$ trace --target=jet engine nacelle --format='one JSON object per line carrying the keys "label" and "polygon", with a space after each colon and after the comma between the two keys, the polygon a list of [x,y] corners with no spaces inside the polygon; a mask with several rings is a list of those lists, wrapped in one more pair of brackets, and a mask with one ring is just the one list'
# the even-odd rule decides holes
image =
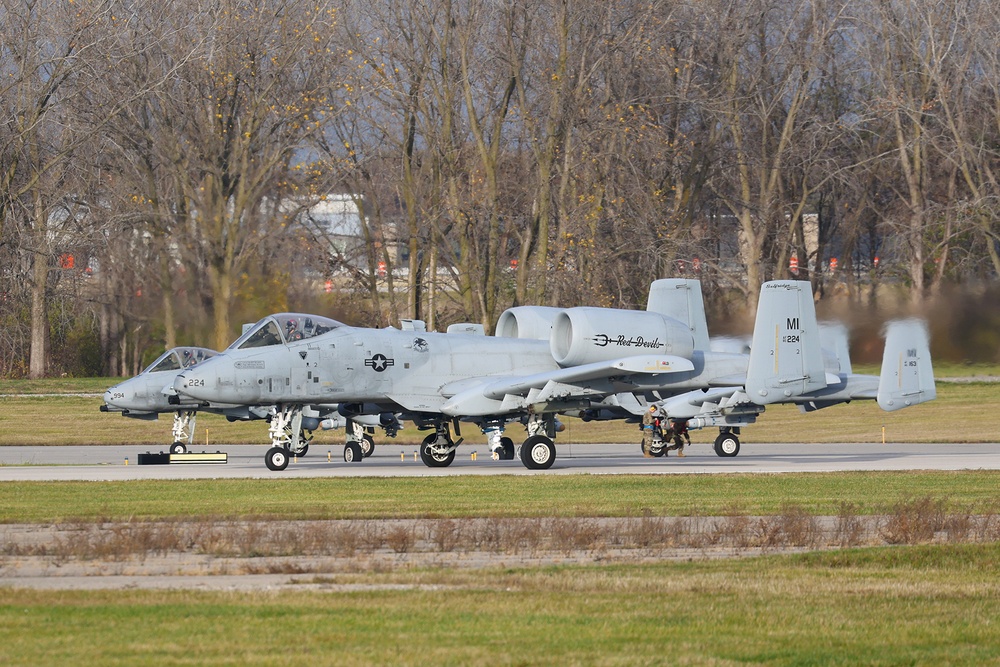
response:
{"label": "jet engine nacelle", "polygon": [[689,327],[678,321],[655,312],[581,307],[562,310],[557,314],[553,323],[550,347],[554,360],[563,367],[610,360],[642,354],[649,355],[663,354],[690,358],[694,350],[694,339]]}
{"label": "jet engine nacelle", "polygon": [[553,307],[535,306],[517,306],[504,311],[498,319],[495,336],[500,337],[543,340],[549,340],[553,322],[562,309]]}

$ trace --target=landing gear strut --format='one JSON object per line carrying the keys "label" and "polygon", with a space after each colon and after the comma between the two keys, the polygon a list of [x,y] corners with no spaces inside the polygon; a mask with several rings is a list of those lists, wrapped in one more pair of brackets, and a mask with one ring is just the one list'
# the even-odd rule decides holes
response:
{"label": "landing gear strut", "polygon": [[447,467],[453,462],[457,447],[462,441],[454,442],[451,438],[447,422],[437,423],[435,433],[428,435],[423,441],[420,447],[420,456],[423,463],[429,467]]}
{"label": "landing gear strut", "polygon": [[302,405],[293,405],[291,406],[281,406],[272,417],[269,432],[274,447],[280,447],[286,449],[294,456],[303,456],[307,453],[309,443],[312,439],[312,432],[302,428]]}
{"label": "landing gear strut", "polygon": [[[372,440],[364,432],[364,427],[360,424],[349,418],[345,427],[346,439],[344,454],[344,458],[345,462],[350,462],[359,463],[374,450],[374,445]],[[368,438],[368,453],[365,453],[366,447],[366,438]]]}
{"label": "landing gear strut", "polygon": [[503,436],[504,428],[503,422],[493,423],[483,425],[482,429],[487,438],[489,447],[497,460],[513,460],[515,457],[515,449],[513,441],[511,438]]}
{"label": "landing gear strut", "polygon": [[542,415],[533,414],[528,417],[527,428],[529,436],[520,447],[520,459],[526,468],[534,470],[549,469],[553,464],[556,457],[556,452],[553,439],[555,434],[555,415],[550,413]]}
{"label": "landing gear strut", "polygon": [[170,447],[170,453],[174,454],[185,453],[193,444],[196,422],[196,411],[192,410],[179,410],[174,413],[172,431],[173,442]]}
{"label": "landing gear strut", "polygon": [[312,432],[302,428],[302,405],[294,404],[293,405],[279,406],[271,417],[269,432],[272,446],[265,455],[265,463],[269,470],[285,470],[292,456],[305,456],[308,451],[309,443],[312,439]]}

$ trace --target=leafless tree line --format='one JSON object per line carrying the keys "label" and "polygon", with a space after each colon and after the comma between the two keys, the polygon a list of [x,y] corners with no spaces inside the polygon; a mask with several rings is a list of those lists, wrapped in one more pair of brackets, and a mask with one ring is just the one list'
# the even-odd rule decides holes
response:
{"label": "leafless tree line", "polygon": [[[147,349],[189,342],[225,347],[241,321],[286,308],[332,309],[373,325],[419,317],[435,327],[459,319],[491,324],[511,304],[641,304],[650,279],[697,272],[711,300],[753,302],[761,281],[788,276],[792,256],[820,293],[829,285],[829,258],[840,259],[834,278],[854,299],[871,298],[876,284],[893,284],[917,304],[949,283],[992,281],[1000,271],[997,170],[1000,145],[1000,18],[986,0],[315,0],[226,0],[159,3],[143,0],[0,0],[0,371],[37,376],[81,367],[107,373],[134,373]],[[296,213],[328,193],[348,193],[362,212],[359,255],[341,258],[294,230]]]}

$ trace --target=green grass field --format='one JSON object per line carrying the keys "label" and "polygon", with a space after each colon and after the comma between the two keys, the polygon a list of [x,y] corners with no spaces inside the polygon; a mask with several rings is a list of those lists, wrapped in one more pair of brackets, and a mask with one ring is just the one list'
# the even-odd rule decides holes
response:
{"label": "green grass field", "polygon": [[670,516],[723,515],[734,511],[757,515],[775,514],[792,504],[812,514],[836,515],[844,502],[854,506],[856,514],[879,513],[903,499],[923,497],[944,500],[966,510],[1000,509],[1000,471],[963,471],[959,472],[884,472],[806,473],[778,475],[565,475],[411,478],[152,480],[124,482],[7,482],[0,484],[0,523],[191,518],[270,518],[303,519],[460,517],[631,516]]}
{"label": "green grass field", "polygon": [[[367,571],[310,578],[316,589],[296,592],[206,592],[189,590],[47,591],[0,588],[0,665],[590,665],[1000,665],[1000,543],[875,548],[724,560],[605,566]],[[836,514],[846,503],[858,514],[883,512],[907,498],[937,498],[960,512],[998,512],[1000,472],[950,472],[655,476],[516,476],[395,479],[225,480],[0,484],[0,523],[203,518],[346,518],[512,516],[516,517],[771,514],[793,505],[815,514]],[[887,415],[868,402],[803,415],[780,406],[744,432],[743,442],[880,442],[883,424],[889,441],[997,441],[990,415],[1000,407],[1000,385],[941,383],[937,402]],[[99,397],[0,397],[0,444],[165,444],[170,420],[147,423],[98,412]],[[265,424],[229,424],[218,417],[199,417],[198,443],[265,442]],[[638,430],[622,423],[587,425],[570,419],[561,443],[607,441],[634,444]],[[71,393],[99,393],[114,381],[79,381]],[[27,390],[0,383],[5,393],[59,393],[46,381]],[[320,443],[342,443],[341,431],[318,435]],[[711,432],[694,433],[695,442],[710,442]],[[0,558],[0,578],[10,563]],[[477,443],[471,427],[462,434]]]}
{"label": "green grass field", "polygon": [[[744,429],[741,439],[747,444],[755,442],[882,442],[884,428],[887,442],[995,442],[999,438],[997,422],[982,416],[1000,413],[1000,383],[973,382],[969,383],[939,383],[936,401],[891,413],[882,412],[873,401],[860,401],[803,415],[795,406],[780,405],[768,407],[757,423]],[[170,416],[151,422],[125,418],[121,414],[99,412],[100,397],[0,394],[0,446],[90,445],[99,444],[163,447],[170,443]],[[230,423],[218,415],[202,414],[198,416],[195,445],[209,447],[222,444],[267,442],[267,424],[262,421]],[[566,431],[558,435],[557,443],[592,443],[596,442],[639,443],[639,426],[620,421],[596,423],[565,417]],[[409,446],[418,443],[426,434],[407,426],[394,441],[376,433],[377,444]],[[317,447],[343,445],[343,430],[315,433]],[[462,428],[462,435],[470,445],[483,445],[486,438],[470,423]],[[718,432],[714,429],[691,432],[693,442],[710,443]],[[35,393],[50,393],[53,381],[30,385]],[[523,427],[511,424],[508,433],[516,439],[524,436]],[[112,381],[92,381],[82,389],[106,388]]]}
{"label": "green grass field", "polygon": [[[219,593],[185,591],[55,592],[0,589],[0,664],[9,665],[586,665],[989,665],[1000,661],[1000,635],[994,626],[1000,615],[1000,544],[935,547],[888,548],[710,562],[670,563],[642,566],[518,568],[487,571],[424,571],[365,575],[368,589],[351,592]],[[320,583],[341,584],[339,577],[324,577]]]}

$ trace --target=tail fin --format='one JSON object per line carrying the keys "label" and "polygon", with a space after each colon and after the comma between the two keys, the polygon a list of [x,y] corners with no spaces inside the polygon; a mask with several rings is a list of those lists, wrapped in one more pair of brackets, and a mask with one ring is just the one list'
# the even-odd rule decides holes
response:
{"label": "tail fin", "polygon": [[892,411],[932,400],[937,396],[929,348],[929,337],[926,325],[922,320],[910,319],[890,322],[886,329],[886,339],[877,397],[878,404],[884,411]]}
{"label": "tail fin", "polygon": [[830,354],[832,358],[826,362],[826,369],[831,371],[831,367],[835,367],[837,372],[849,375],[853,373],[849,350],[849,338],[847,329],[843,324],[835,322],[824,322],[819,324],[819,336],[824,355]]}
{"label": "tail fin", "polygon": [[664,315],[688,325],[693,337],[695,350],[708,351],[710,347],[707,323],[700,281],[691,279],[660,279],[651,283],[646,310]]}
{"label": "tail fin", "polygon": [[827,382],[810,282],[804,281],[772,281],[762,284],[748,364],[746,390],[752,401],[764,405],[825,388]]}

